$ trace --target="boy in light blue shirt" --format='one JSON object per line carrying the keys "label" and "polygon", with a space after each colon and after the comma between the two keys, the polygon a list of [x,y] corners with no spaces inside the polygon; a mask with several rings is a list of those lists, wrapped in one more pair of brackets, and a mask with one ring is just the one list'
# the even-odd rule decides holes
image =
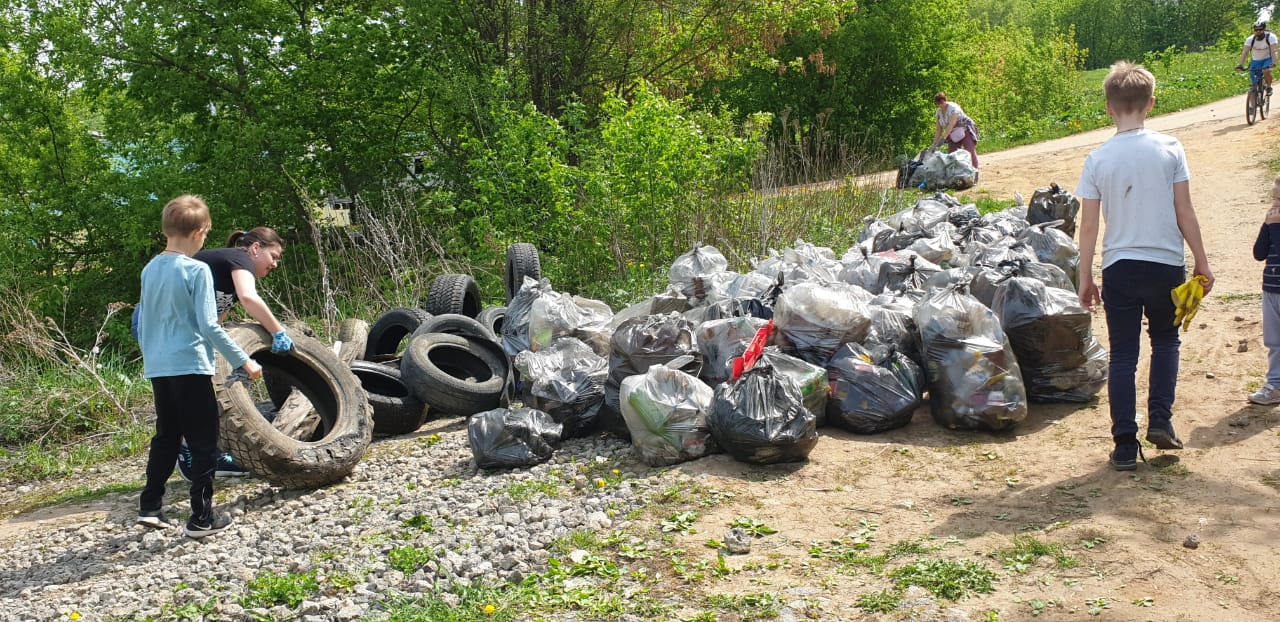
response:
{"label": "boy in light blue shirt", "polygon": [[151,380],[155,397],[156,432],[152,439],[137,524],[161,529],[167,522],[161,510],[166,482],[174,470],[181,441],[184,437],[193,455],[193,475],[190,491],[192,515],[184,530],[189,537],[198,538],[222,531],[232,523],[230,517],[213,509],[212,497],[219,421],[219,411],[212,384],[215,349],[234,367],[242,367],[250,379],[261,378],[262,368],[231,339],[218,323],[212,277],[207,265],[191,257],[202,248],[212,224],[207,206],[197,195],[182,195],[170,201],[162,212],[162,226],[168,242],[165,250],[151,260],[142,271],[137,333],[144,360],[144,376]]}

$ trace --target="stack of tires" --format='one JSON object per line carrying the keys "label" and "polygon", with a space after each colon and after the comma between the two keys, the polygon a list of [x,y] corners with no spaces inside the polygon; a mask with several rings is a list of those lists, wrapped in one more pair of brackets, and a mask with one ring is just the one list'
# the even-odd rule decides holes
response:
{"label": "stack of tires", "polygon": [[[466,416],[508,405],[513,369],[499,339],[506,306],[483,309],[479,288],[471,275],[445,274],[435,279],[421,308],[398,307],[387,310],[371,324],[357,318],[342,322],[332,347],[301,331],[292,331],[295,347],[289,354],[272,354],[272,337],[258,324],[230,325],[227,330],[234,340],[264,367],[265,394],[251,383],[241,382],[220,356],[214,381],[223,416],[219,444],[256,475],[284,488],[312,488],[338,482],[352,471],[375,435],[412,434],[432,416]],[[505,285],[508,302],[526,276],[542,278],[537,249],[528,244],[513,244],[507,251]]]}

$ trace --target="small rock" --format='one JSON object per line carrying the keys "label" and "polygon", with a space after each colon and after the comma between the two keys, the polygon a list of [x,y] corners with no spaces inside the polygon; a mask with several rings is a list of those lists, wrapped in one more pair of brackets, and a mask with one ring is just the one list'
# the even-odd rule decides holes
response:
{"label": "small rock", "polygon": [[1248,342],[1245,340],[1241,340],[1238,345],[1237,350],[1239,352],[1248,352]]}
{"label": "small rock", "polygon": [[1200,544],[1200,539],[1198,535],[1194,534],[1189,534],[1186,538],[1183,543],[1183,547],[1191,549],[1197,549]]}
{"label": "small rock", "polygon": [[914,500],[910,499],[904,499],[899,502],[899,506],[905,509],[912,509],[914,506]]}
{"label": "small rock", "polygon": [[731,554],[748,554],[751,550],[751,543],[752,535],[745,530],[739,527],[734,527],[725,533],[724,542],[727,549]]}
{"label": "small rock", "polygon": [[1229,426],[1238,427],[1245,427],[1250,425],[1251,421],[1249,417],[1245,415],[1240,416],[1232,417],[1227,422]]}
{"label": "small rock", "polygon": [[1212,372],[1206,372],[1205,377],[1208,379],[1212,379],[1216,377],[1214,373]]}

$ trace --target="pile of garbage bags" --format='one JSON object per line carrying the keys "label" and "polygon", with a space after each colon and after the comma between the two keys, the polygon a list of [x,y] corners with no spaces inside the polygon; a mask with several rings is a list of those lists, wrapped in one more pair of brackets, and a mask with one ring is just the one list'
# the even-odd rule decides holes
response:
{"label": "pile of garbage bags", "polygon": [[[547,280],[526,279],[507,307],[500,339],[519,374],[522,403],[549,422],[557,439],[607,432],[630,440],[643,462],[662,467],[720,452],[747,463],[804,461],[818,440],[817,428],[828,424],[861,435],[906,427],[926,401],[936,423],[951,429],[998,431],[1012,429],[1029,416],[1030,402],[1084,402],[1093,399],[1107,381],[1108,354],[1091,332],[1091,318],[1075,299],[1078,250],[1063,227],[1074,226],[1073,198],[1055,187],[1038,200],[1038,222],[1028,221],[1028,208],[1020,206],[984,215],[941,191],[887,217],[868,219],[855,244],[841,253],[801,241],[753,261],[750,271],[735,272],[717,248],[700,244],[671,262],[666,289],[615,314],[605,304],[557,292]],[[487,413],[489,429],[504,429],[505,444],[536,459],[548,437],[543,420],[521,411],[521,419]],[[928,176],[953,165],[947,154],[936,154],[915,172]]]}

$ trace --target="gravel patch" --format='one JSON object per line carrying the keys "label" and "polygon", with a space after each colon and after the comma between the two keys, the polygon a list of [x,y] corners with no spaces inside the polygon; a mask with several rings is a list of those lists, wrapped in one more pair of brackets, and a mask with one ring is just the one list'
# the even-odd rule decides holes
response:
{"label": "gravel patch", "polygon": [[[613,437],[566,440],[548,462],[531,468],[500,471],[477,471],[462,426],[455,425],[436,434],[378,440],[346,482],[318,490],[284,491],[256,479],[216,481],[218,508],[230,512],[236,522],[226,531],[195,541],[184,536],[181,529],[189,513],[186,484],[175,475],[171,480],[164,510],[172,524],[164,530],[135,526],[137,496],[120,495],[106,520],[33,532],[0,543],[0,620],[67,620],[74,613],[87,620],[173,617],[177,607],[213,602],[211,615],[224,619],[354,620],[378,616],[378,604],[399,596],[438,593],[458,584],[514,582],[546,570],[554,541],[578,529],[606,531],[627,527],[626,514],[643,504],[655,471],[639,462],[629,444]],[[250,583],[265,576],[313,572],[321,587],[297,607],[252,607]],[[405,556],[421,561],[406,569]]]}

